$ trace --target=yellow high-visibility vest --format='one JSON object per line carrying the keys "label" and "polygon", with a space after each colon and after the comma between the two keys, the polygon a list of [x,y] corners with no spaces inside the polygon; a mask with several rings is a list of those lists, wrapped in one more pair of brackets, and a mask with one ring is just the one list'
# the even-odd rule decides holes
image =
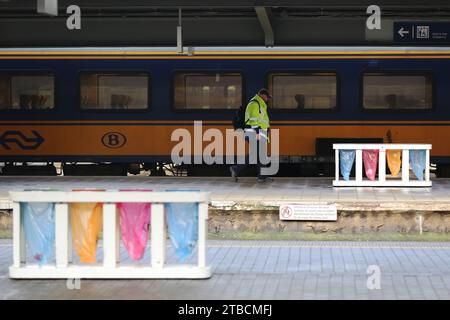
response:
{"label": "yellow high-visibility vest", "polygon": [[258,128],[266,130],[270,127],[269,119],[267,111],[267,106],[265,102],[259,95],[255,95],[250,101],[246,107],[245,118],[246,125],[248,125],[254,128]]}

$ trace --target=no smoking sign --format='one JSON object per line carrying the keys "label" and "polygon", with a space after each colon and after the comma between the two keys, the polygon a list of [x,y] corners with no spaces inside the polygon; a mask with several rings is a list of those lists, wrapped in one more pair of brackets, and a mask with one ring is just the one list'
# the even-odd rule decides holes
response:
{"label": "no smoking sign", "polygon": [[337,210],[335,204],[319,203],[308,203],[306,204],[291,204],[281,205],[279,208],[279,214],[280,220],[296,220],[319,221],[337,221]]}

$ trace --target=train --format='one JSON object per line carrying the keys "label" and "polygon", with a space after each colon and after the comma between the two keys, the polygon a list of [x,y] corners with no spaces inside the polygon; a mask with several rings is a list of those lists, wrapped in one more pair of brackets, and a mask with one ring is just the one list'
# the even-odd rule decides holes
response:
{"label": "train", "polygon": [[122,175],[148,170],[154,175],[165,175],[164,166],[170,165],[176,174],[182,172],[189,175],[228,175],[227,165],[172,163],[171,152],[175,143],[170,137],[178,127],[194,132],[194,121],[202,121],[203,129],[214,128],[223,132],[230,129],[237,109],[248,102],[260,88],[267,88],[273,96],[268,106],[271,128],[279,130],[280,176],[333,175],[333,157],[330,147],[333,142],[353,141],[396,143],[432,143],[431,158],[438,176],[449,176],[450,169],[450,48],[425,46],[411,47],[346,47],[189,47],[180,52],[173,47],[0,48],[0,162],[4,163],[2,174],[32,174],[30,162],[46,163],[45,172],[55,174],[54,163],[61,163],[65,175],[117,174]]}

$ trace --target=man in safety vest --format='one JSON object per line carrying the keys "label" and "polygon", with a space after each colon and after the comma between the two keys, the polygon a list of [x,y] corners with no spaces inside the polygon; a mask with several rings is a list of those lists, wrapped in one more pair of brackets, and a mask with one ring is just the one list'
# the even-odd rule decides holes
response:
{"label": "man in safety vest", "polygon": [[[244,130],[247,142],[250,135],[255,135],[251,137],[256,139],[257,150],[255,150],[257,155],[257,174],[258,182],[263,182],[271,180],[266,176],[261,175],[261,168],[262,166],[259,154],[259,149],[263,147],[267,150],[267,144],[269,140],[269,130],[270,126],[267,108],[267,103],[272,97],[267,89],[262,89],[249,101],[245,111],[245,126]],[[238,164],[230,167],[231,176],[232,176],[235,182],[237,182],[238,175],[241,170],[245,168],[248,164]]]}

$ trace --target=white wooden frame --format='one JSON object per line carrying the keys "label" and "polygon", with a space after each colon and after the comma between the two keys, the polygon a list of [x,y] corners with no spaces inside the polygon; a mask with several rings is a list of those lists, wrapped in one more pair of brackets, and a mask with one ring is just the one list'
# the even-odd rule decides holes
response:
{"label": "white wooden frame", "polygon": [[[122,192],[116,191],[94,192],[85,191],[73,192],[51,191],[14,191],[9,193],[13,204],[13,264],[9,269],[9,278],[25,279],[44,278],[48,279],[69,278],[80,279],[84,278],[107,279],[127,279],[162,278],[193,279],[209,278],[211,274],[211,267],[206,265],[206,250],[208,207],[210,200],[210,192],[146,192],[138,191]],[[151,223],[151,266],[121,265],[119,259],[119,226],[116,205],[120,202],[144,202],[152,204]],[[196,265],[188,264],[182,264],[166,265],[165,261],[166,241],[164,203],[199,203],[198,261]],[[69,210],[69,203],[85,203],[88,202],[103,203],[103,263],[77,265],[72,263],[72,245]],[[20,202],[50,202],[55,203],[55,265],[26,264],[26,252],[25,233],[21,219]]]}
{"label": "white wooden frame", "polygon": [[[335,179],[332,186],[352,186],[407,187],[431,187],[432,183],[430,179],[430,151],[432,148],[432,144],[332,144],[335,151]],[[426,150],[426,157],[425,176],[423,181],[413,180],[409,180],[409,150]],[[379,150],[378,169],[378,180],[371,181],[367,179],[363,179],[363,167],[362,150],[375,150]],[[355,165],[355,179],[347,181],[341,179],[340,175],[339,150],[356,150]],[[401,178],[386,179],[386,150],[402,150],[402,157]]]}

